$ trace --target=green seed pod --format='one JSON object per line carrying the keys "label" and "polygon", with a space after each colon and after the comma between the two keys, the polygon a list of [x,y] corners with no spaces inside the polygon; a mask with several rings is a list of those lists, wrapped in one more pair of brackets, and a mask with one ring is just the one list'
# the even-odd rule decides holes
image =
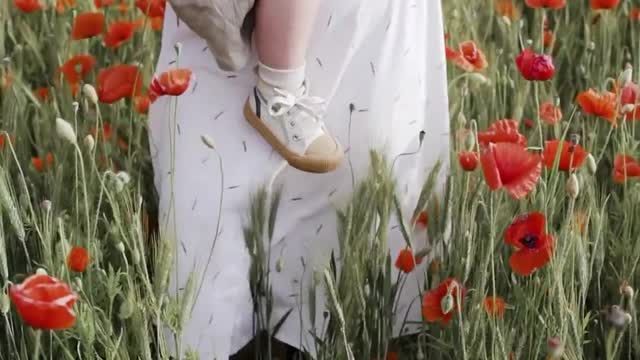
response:
{"label": "green seed pod", "polygon": [[134,308],[134,304],[133,297],[129,295],[125,299],[120,306],[118,315],[120,319],[125,320],[129,318],[130,318],[133,313]]}

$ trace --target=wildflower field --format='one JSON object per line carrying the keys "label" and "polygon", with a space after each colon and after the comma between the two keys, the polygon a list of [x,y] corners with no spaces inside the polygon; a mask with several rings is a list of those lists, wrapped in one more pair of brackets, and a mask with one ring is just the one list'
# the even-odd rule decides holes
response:
{"label": "wildflower field", "polygon": [[[430,176],[414,214],[399,214],[387,160],[372,153],[372,175],[360,184],[349,206],[338,213],[341,267],[331,262],[318,271],[318,290],[328,293],[326,332],[317,338],[317,359],[640,359],[636,287],[640,286],[640,107],[640,0],[445,0],[444,5],[448,64],[452,146],[451,163],[433,170],[450,173],[447,194],[431,194],[435,183]],[[168,285],[175,243],[156,234],[155,199],[146,131],[146,109],[158,96],[172,96],[178,103],[191,78],[189,69],[176,69],[164,74],[153,73],[165,8],[164,0],[1,0],[0,11],[0,360],[29,359],[169,359],[170,352],[160,329],[169,328],[177,340],[194,300],[195,281],[179,299],[169,295]],[[268,294],[268,271],[264,271],[264,236],[271,233],[278,197],[257,191],[244,239],[255,249],[250,282],[256,293]],[[391,339],[395,294],[404,286],[416,286],[405,279],[421,261],[428,261],[422,299],[422,332]],[[408,247],[399,254],[384,253],[386,221],[391,215],[416,219],[402,226]],[[431,241],[428,249],[412,249],[410,225],[423,229]],[[271,359],[269,342],[259,343],[255,359]]]}

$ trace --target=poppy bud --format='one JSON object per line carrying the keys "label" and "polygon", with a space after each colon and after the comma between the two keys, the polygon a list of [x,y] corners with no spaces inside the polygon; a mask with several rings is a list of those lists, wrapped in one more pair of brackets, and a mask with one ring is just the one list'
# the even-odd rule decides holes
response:
{"label": "poppy bud", "polygon": [[202,134],[201,136],[201,140],[205,146],[209,147],[210,149],[215,150],[215,145],[212,139],[206,134]]}
{"label": "poppy bud", "polygon": [[3,291],[1,292],[0,293],[0,314],[4,315],[8,313],[10,309],[10,299]]}
{"label": "poppy bud", "polygon": [[590,41],[587,46],[587,49],[591,51],[594,51],[596,47],[596,46],[595,42],[591,41]]}
{"label": "poppy bud", "polygon": [[589,154],[587,157],[587,167],[589,174],[594,175],[596,175],[595,174],[597,170],[597,166],[596,161],[592,154]]}
{"label": "poppy bud", "polygon": [[416,355],[416,360],[424,360],[425,358],[424,351],[423,353],[422,348],[423,347],[419,346],[418,347]]}
{"label": "poppy bud", "polygon": [[128,173],[124,171],[120,171],[116,174],[116,178],[122,182],[125,185],[129,183],[131,179]]}
{"label": "poppy bud", "polygon": [[76,277],[74,280],[74,283],[76,290],[82,290],[83,286],[83,283],[81,278],[80,277]]}
{"label": "poppy bud", "polygon": [[443,297],[440,304],[442,313],[446,315],[452,311],[454,307],[454,300],[453,295],[449,293]]}
{"label": "poppy bud", "polygon": [[533,40],[531,39],[527,39],[526,42],[527,46],[532,46],[533,44]]}
{"label": "poppy bud", "polygon": [[94,105],[98,104],[98,97],[97,93],[95,89],[92,85],[88,84],[84,84],[82,88],[82,91],[85,97],[86,96]]}
{"label": "poppy bud", "polygon": [[572,173],[569,177],[566,184],[566,190],[571,199],[576,199],[579,193],[579,183],[577,177],[575,173]]}
{"label": "poppy bud", "polygon": [[59,136],[70,143],[76,145],[76,135],[74,130],[72,126],[65,120],[61,118],[56,118],[56,131]]}
{"label": "poppy bud", "polygon": [[71,104],[75,115],[76,114],[77,114],[79,107],[79,103],[77,101],[73,101],[75,102],[71,102],[73,103]]}
{"label": "poppy bud", "polygon": [[609,325],[619,330],[623,329],[629,322],[629,317],[627,317],[628,313],[627,313],[617,305],[611,305],[606,311],[606,320]]}
{"label": "poppy bud", "polygon": [[125,246],[122,242],[118,242],[116,245],[116,249],[122,253],[126,252],[125,251]]}
{"label": "poppy bud", "polygon": [[481,85],[488,84],[490,83],[489,79],[485,76],[479,73],[475,72],[469,75],[474,81]]}
{"label": "poppy bud", "polygon": [[370,288],[369,284],[365,284],[364,287],[364,295],[367,297],[371,296],[370,295]]}
{"label": "poppy bud", "polygon": [[95,145],[95,141],[92,135],[90,134],[86,136],[83,141],[84,146],[90,151],[92,151]]}
{"label": "poppy bud", "polygon": [[279,258],[276,262],[275,267],[276,272],[281,273],[283,269],[284,263],[282,259],[283,258]]}
{"label": "poppy bud", "polygon": [[620,289],[620,293],[626,297],[630,299],[633,299],[635,293],[633,288],[627,284],[623,284],[623,285]]}
{"label": "poppy bud", "polygon": [[139,250],[137,249],[133,249],[132,254],[132,264],[137,265],[140,261],[141,256]]}
{"label": "poppy bud", "polygon": [[507,16],[503,16],[500,18],[505,25],[509,27],[511,26],[511,21]]}
{"label": "poppy bud", "polygon": [[48,275],[46,270],[42,268],[39,268],[36,270],[36,274],[39,275]]}
{"label": "poppy bud", "polygon": [[548,354],[551,359],[557,359],[561,358],[564,352],[564,347],[560,338],[556,337],[550,337],[547,342],[548,350]]}
{"label": "poppy bud", "polygon": [[48,212],[51,210],[52,204],[50,200],[46,200],[46,199],[42,201],[40,205],[41,209],[42,209],[46,212]]}
{"label": "poppy bud", "polygon": [[631,82],[632,81],[633,71],[632,67],[627,66],[623,72],[620,75],[618,80],[623,86]]}
{"label": "poppy bud", "polygon": [[125,320],[129,318],[133,314],[134,308],[134,306],[132,296],[128,295],[125,299],[120,306],[118,315],[121,320]]}

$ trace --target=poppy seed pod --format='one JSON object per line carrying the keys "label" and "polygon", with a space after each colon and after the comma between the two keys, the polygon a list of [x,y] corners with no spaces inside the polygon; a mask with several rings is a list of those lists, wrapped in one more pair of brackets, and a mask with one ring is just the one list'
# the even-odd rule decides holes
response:
{"label": "poppy seed pod", "polygon": [[475,72],[469,75],[472,79],[474,81],[481,85],[488,84],[490,83],[489,79],[485,76],[479,73]]}
{"label": "poppy seed pod", "polygon": [[74,130],[72,126],[65,120],[61,118],[56,118],[56,131],[59,136],[70,143],[76,145],[76,135]]}
{"label": "poppy seed pod", "polygon": [[579,183],[577,177],[575,173],[572,173],[569,177],[566,184],[566,190],[571,199],[576,199],[579,194]]}
{"label": "poppy seed pod", "polygon": [[41,209],[42,209],[46,212],[48,212],[51,210],[52,204],[50,200],[46,200],[46,199],[42,201],[40,205]]}

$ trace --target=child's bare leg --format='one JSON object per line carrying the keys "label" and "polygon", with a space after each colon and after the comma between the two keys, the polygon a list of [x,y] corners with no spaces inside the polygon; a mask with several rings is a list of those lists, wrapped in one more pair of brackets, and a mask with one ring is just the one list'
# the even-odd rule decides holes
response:
{"label": "child's bare leg", "polygon": [[341,146],[335,138],[330,135],[323,122],[323,100],[310,95],[308,85],[305,79],[305,58],[318,9],[321,0],[257,0],[255,43],[258,54],[258,78],[257,83],[245,106],[245,117],[262,136],[294,167],[304,171],[320,173],[332,171],[338,167],[344,156]]}
{"label": "child's bare leg", "polygon": [[269,85],[295,93],[303,83],[305,75],[305,56],[317,13],[320,0],[258,0],[256,14],[255,44],[257,49],[259,62],[259,78]]}

